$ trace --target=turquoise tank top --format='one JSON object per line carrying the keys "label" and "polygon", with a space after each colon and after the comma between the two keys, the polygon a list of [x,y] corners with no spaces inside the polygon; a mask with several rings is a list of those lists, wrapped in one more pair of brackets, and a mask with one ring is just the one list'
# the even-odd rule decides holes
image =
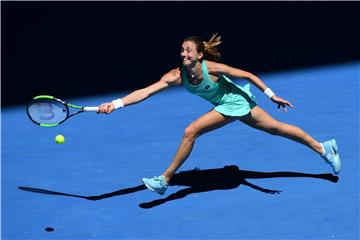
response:
{"label": "turquoise tank top", "polygon": [[185,67],[181,68],[182,81],[184,86],[190,93],[195,94],[201,97],[210,102],[215,106],[214,110],[224,115],[229,116],[243,116],[249,113],[253,107],[257,105],[255,101],[255,96],[251,93],[250,88],[250,84],[247,84],[243,87],[237,85],[230,80],[227,76],[223,75],[219,78],[218,82],[215,82],[210,78],[205,61],[202,61],[202,69],[203,79],[201,83],[194,85],[190,83],[188,77]]}

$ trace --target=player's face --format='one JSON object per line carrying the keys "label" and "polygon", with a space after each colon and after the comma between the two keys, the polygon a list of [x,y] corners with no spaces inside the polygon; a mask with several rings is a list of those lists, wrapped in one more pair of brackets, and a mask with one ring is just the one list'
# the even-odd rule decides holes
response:
{"label": "player's face", "polygon": [[198,52],[196,48],[196,44],[194,42],[190,41],[184,41],[181,48],[181,59],[184,66],[188,66],[195,65],[197,61],[198,61],[202,58],[203,54]]}

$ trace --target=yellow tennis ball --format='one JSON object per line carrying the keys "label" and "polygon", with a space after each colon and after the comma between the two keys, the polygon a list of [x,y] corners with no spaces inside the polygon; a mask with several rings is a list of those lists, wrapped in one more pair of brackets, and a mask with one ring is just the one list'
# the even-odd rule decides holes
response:
{"label": "yellow tennis ball", "polygon": [[59,136],[58,134],[55,138],[55,142],[58,144],[63,144],[65,140],[64,136],[59,134]]}

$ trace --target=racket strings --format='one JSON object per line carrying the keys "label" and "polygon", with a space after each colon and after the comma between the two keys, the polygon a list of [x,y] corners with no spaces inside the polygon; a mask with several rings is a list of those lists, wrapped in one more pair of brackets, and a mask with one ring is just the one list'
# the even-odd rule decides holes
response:
{"label": "racket strings", "polygon": [[33,121],[40,124],[54,124],[59,123],[66,119],[69,113],[69,111],[67,107],[63,104],[62,103],[55,100],[49,99],[37,99],[35,100],[34,100],[28,105],[27,110],[28,114]]}

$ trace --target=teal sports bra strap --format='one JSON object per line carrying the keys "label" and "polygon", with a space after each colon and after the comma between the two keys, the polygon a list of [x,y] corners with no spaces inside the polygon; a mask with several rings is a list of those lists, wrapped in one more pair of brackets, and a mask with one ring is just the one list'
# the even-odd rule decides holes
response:
{"label": "teal sports bra strap", "polygon": [[208,70],[204,59],[202,62],[202,69],[203,77],[207,79],[209,79]]}

